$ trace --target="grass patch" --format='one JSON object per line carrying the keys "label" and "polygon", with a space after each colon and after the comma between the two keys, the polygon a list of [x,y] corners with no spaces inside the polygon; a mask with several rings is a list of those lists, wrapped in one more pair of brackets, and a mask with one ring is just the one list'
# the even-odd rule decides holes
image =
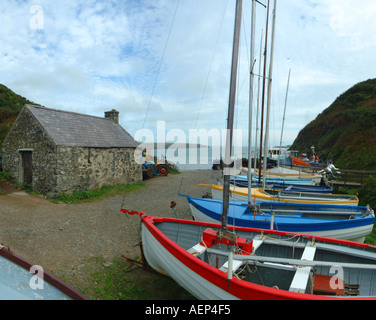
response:
{"label": "grass patch", "polygon": [[366,235],[365,242],[366,244],[375,245],[376,245],[376,228],[374,225],[374,227],[371,234],[367,236]]}
{"label": "grass patch", "polygon": [[147,185],[143,182],[136,182],[138,183],[128,184],[106,185],[98,189],[83,191],[78,191],[71,194],[60,194],[57,199],[51,199],[52,202],[58,203],[60,202],[77,204],[83,202],[95,201],[104,199],[108,197],[116,195],[122,193],[126,193],[142,189]]}
{"label": "grass patch", "polygon": [[38,192],[33,191],[32,186],[32,185],[24,183],[16,183],[15,185],[14,183],[14,188],[17,189],[23,190],[27,193],[31,195],[40,195],[40,193]]}
{"label": "grass patch", "polygon": [[[368,180],[362,187],[359,191],[359,198],[360,200],[359,205],[364,206],[369,205],[372,209],[376,210],[376,178],[371,176]],[[376,225],[373,229],[372,233],[366,237],[365,243],[373,245],[376,245]]]}
{"label": "grass patch", "polygon": [[91,259],[91,262],[85,266],[85,273],[88,275],[84,282],[79,289],[82,292],[91,300],[186,300],[195,299],[171,279],[167,279],[154,274],[149,273],[130,263],[125,259],[121,257],[116,258],[109,263],[103,258],[96,257]]}

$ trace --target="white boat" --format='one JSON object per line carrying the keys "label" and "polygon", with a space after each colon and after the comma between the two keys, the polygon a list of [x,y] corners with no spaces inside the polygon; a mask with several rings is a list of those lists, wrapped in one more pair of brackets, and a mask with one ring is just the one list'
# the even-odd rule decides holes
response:
{"label": "white boat", "polygon": [[287,157],[288,149],[287,147],[279,147],[275,146],[277,147],[272,147],[268,149],[268,155],[269,159],[274,161],[276,162],[282,158],[285,157]]}
{"label": "white boat", "polygon": [[[266,184],[273,183],[295,184],[311,185],[314,186],[315,182],[311,180],[307,179],[281,178],[276,177],[274,178],[266,178]],[[248,181],[248,177],[245,175],[233,175],[232,177],[237,180],[242,181]],[[252,177],[252,182],[257,182],[259,181],[258,177]],[[261,177],[261,182],[263,182],[263,177]]]}
{"label": "white boat", "polygon": [[[284,203],[317,204],[357,206],[359,202],[358,196],[329,194],[324,194],[300,192],[296,192],[276,190],[264,190],[261,188],[251,188],[251,195],[254,201],[276,203],[280,202]],[[248,195],[249,189],[233,186],[230,187],[230,200],[237,200],[248,201]],[[211,187],[213,199],[223,199],[223,186],[216,185],[200,184],[199,186]]]}
{"label": "white boat", "polygon": [[[318,184],[321,182],[322,176],[323,175],[307,173],[301,170],[295,170],[282,167],[277,167],[275,168],[269,169],[265,171],[265,175],[267,179],[277,179],[275,178],[284,179],[289,179],[308,180],[313,182],[313,184]],[[242,175],[248,175],[248,168],[242,168]],[[257,169],[255,173],[257,177],[259,173]]]}
{"label": "white boat", "polygon": [[28,261],[16,255],[4,247],[0,249],[0,300],[88,300],[85,296],[70,286],[66,284],[51,274],[34,265]]}

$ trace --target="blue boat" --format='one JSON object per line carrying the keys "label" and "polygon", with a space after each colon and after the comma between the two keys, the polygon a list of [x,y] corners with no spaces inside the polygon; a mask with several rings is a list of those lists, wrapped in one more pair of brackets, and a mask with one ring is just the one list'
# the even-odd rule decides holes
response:
{"label": "blue boat", "polygon": [[[359,242],[364,242],[365,237],[371,233],[375,222],[375,217],[374,212],[369,206],[365,207],[359,206],[339,206],[310,204],[266,203],[256,203],[255,208],[249,208],[248,204],[244,201],[230,201],[228,213],[228,223],[235,226],[273,230],[306,234]],[[189,196],[179,195],[187,198],[189,203],[192,214],[195,220],[204,222],[217,223],[221,220],[222,200],[212,199],[193,198]]]}

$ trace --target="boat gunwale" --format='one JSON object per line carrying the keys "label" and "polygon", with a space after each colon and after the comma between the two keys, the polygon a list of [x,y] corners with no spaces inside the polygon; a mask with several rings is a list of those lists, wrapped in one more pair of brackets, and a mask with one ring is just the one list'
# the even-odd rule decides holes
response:
{"label": "boat gunwale", "polygon": [[314,199],[322,197],[326,197],[330,200],[327,201],[332,201],[329,198],[339,199],[334,201],[353,200],[359,200],[357,196],[356,195],[334,194],[323,194],[311,192],[307,192],[292,190],[280,190],[276,189],[266,188],[265,193],[271,196],[278,196],[276,197],[291,199],[290,197],[296,196],[302,199],[306,200],[310,200],[311,198]]}
{"label": "boat gunwale", "polygon": [[[43,281],[45,281],[63,293],[70,298],[74,300],[89,300],[88,298],[77,290],[72,287],[56,277],[47,271],[43,270]],[[12,252],[12,251],[4,247],[0,249],[0,256],[26,270],[30,271],[34,264]],[[34,276],[40,277],[39,272]],[[31,272],[30,275],[33,275]]]}

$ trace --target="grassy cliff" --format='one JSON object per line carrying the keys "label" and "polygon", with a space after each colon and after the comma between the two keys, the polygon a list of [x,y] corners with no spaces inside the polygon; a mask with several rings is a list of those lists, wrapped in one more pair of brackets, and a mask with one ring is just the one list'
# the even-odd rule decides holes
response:
{"label": "grassy cliff", "polygon": [[2,143],[9,131],[18,114],[25,104],[29,103],[34,104],[32,102],[21,96],[16,94],[11,90],[5,86],[0,84],[0,153],[1,149]]}
{"label": "grassy cliff", "polygon": [[343,169],[366,170],[376,171],[376,79],[372,79],[357,84],[353,87],[338,97],[330,107],[329,107],[301,131],[290,149],[303,151],[310,153],[310,147],[314,145],[319,154],[327,160],[333,160],[336,166]]}

